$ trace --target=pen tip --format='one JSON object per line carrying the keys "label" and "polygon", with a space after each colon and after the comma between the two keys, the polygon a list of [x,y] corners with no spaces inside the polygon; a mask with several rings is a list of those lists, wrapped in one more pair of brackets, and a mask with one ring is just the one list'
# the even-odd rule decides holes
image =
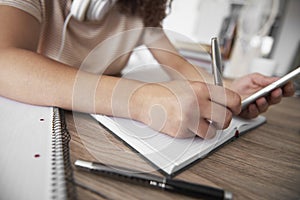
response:
{"label": "pen tip", "polygon": [[232,200],[233,198],[233,194],[232,193],[228,191],[224,191],[224,200]]}

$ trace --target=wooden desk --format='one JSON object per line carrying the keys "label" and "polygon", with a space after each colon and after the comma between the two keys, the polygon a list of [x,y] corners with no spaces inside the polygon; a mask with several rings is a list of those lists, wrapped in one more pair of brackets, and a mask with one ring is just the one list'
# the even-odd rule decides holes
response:
{"label": "wooden desk", "polygon": [[[175,177],[177,178],[202,184],[207,184],[220,187],[231,191],[236,199],[300,199],[300,102],[300,98],[293,97],[284,99],[280,104],[271,108],[268,112],[264,114],[267,118],[267,123],[256,129],[251,131],[232,142],[226,145],[205,159],[196,163]],[[84,114],[67,112],[66,117],[67,126],[72,138],[70,144],[70,154],[72,164],[78,158],[105,162],[105,163],[121,165],[132,167],[138,166],[144,170],[157,174],[151,166],[125,145],[110,134],[88,115]],[[117,181],[112,179],[93,174],[76,169],[73,164],[74,174],[74,180],[76,187],[77,195],[79,200],[83,199],[87,200],[94,199],[188,199],[187,197],[162,191]]]}

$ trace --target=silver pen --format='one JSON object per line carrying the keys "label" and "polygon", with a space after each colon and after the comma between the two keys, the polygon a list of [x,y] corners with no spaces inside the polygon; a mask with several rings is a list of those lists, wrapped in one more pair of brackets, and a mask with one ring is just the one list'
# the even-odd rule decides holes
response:
{"label": "silver pen", "polygon": [[223,86],[222,75],[221,76],[222,68],[222,61],[221,54],[217,37],[213,37],[211,40],[211,48],[212,66],[212,72],[214,77],[214,81],[215,85],[222,86]]}

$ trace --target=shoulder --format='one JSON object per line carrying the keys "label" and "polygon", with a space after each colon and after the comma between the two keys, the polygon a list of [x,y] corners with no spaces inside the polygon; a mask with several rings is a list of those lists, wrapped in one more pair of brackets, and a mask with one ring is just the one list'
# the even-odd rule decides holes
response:
{"label": "shoulder", "polygon": [[37,0],[0,0],[0,5],[4,5],[14,7],[21,10],[26,12],[30,14],[36,18],[40,23],[42,19],[41,6],[41,1]]}
{"label": "shoulder", "polygon": [[48,1],[50,0],[0,0],[0,5],[4,5],[14,7],[28,13],[29,14],[35,17],[40,23],[51,13],[55,15],[56,12],[60,12],[66,9],[66,7],[73,1],[69,0],[60,0],[58,1],[54,0]]}

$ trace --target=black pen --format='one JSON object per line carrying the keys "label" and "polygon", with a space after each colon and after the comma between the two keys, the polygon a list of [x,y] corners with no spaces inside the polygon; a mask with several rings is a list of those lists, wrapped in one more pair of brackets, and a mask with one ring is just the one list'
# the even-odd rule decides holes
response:
{"label": "black pen", "polygon": [[222,67],[222,59],[220,50],[218,41],[219,40],[215,37],[211,39],[211,48],[212,66],[212,71],[214,78],[215,85],[223,86],[221,71],[222,72],[223,65]]}
{"label": "black pen", "polygon": [[131,170],[126,168],[109,165],[105,165],[101,163],[98,163],[80,160],[75,160],[75,166],[92,172],[112,177],[122,180],[131,181],[135,183],[162,189],[167,191],[174,192],[198,198],[211,199],[225,199],[227,200],[232,199],[233,196],[231,192],[225,191],[224,190],[208,186],[187,182],[185,181],[162,177],[155,175],[138,171]]}

